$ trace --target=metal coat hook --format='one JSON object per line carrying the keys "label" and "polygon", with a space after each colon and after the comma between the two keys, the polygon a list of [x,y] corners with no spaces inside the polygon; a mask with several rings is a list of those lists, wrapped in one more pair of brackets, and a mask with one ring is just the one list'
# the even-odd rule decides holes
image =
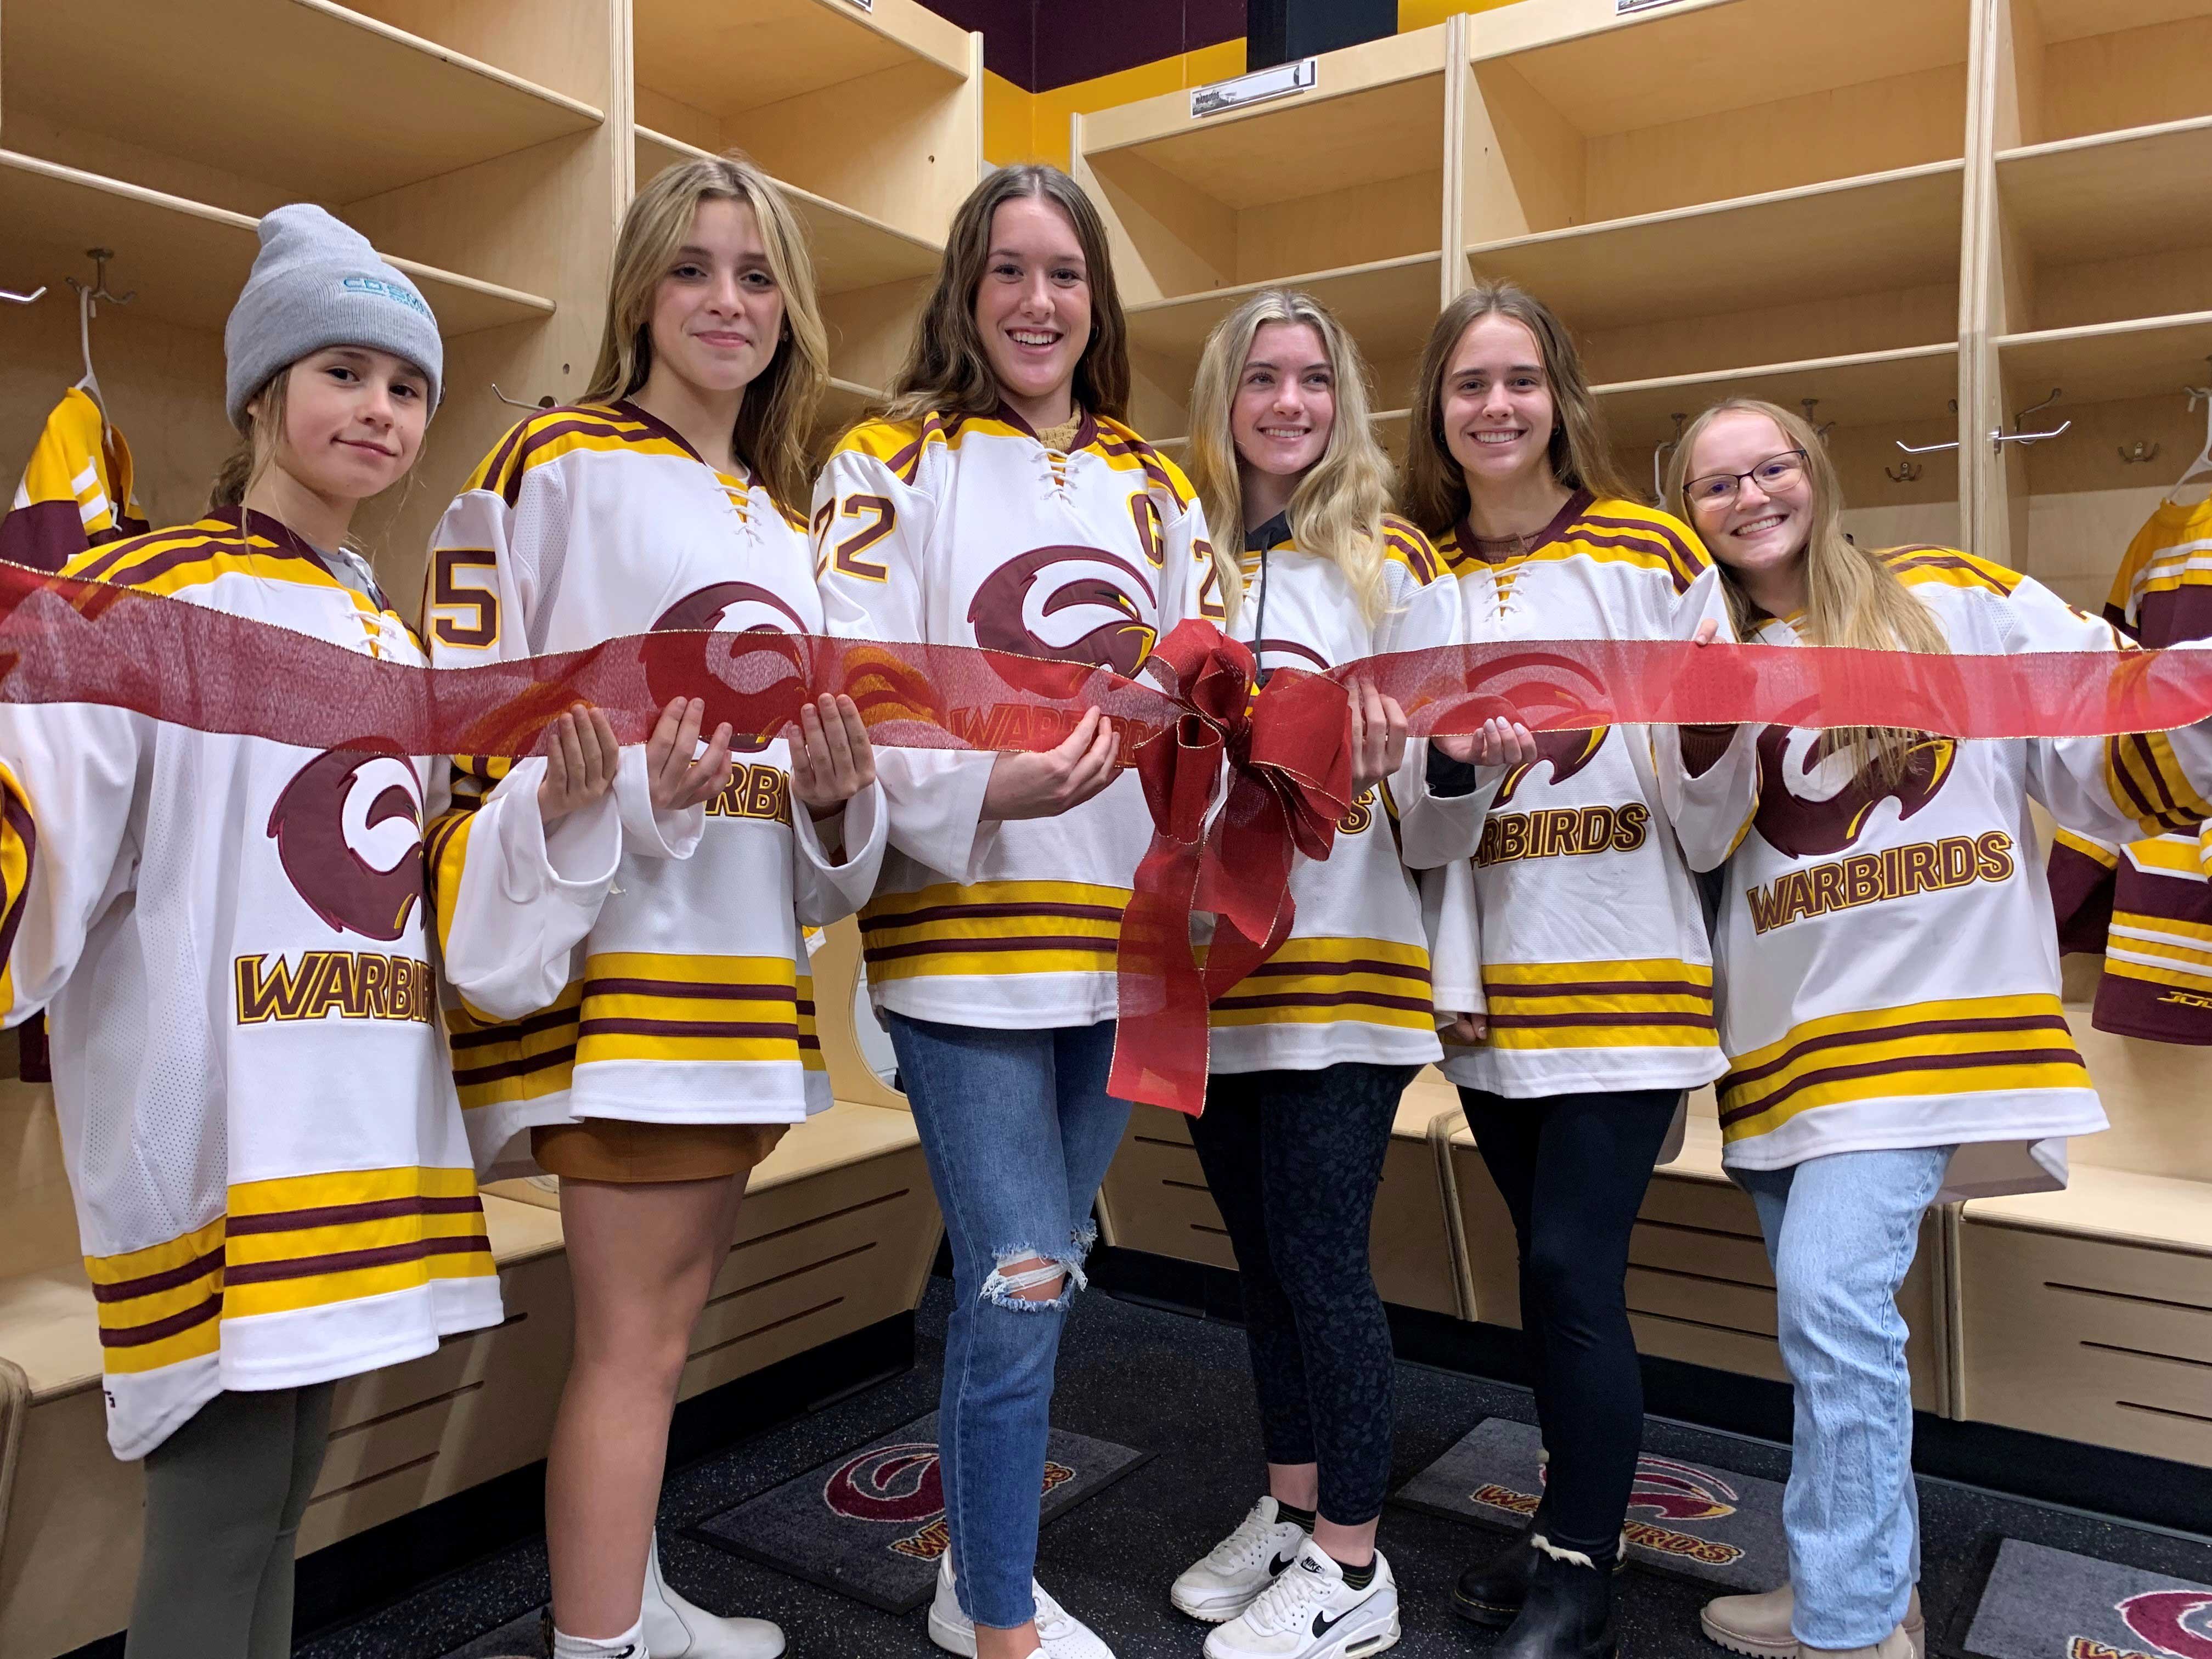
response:
{"label": "metal coat hook", "polygon": [[1885,474],[1895,483],[1904,483],[1916,481],[1924,475],[1925,469],[1923,464],[1906,459],[1895,469],[1884,467]]}
{"label": "metal coat hook", "polygon": [[2118,453],[2123,464],[2134,464],[2145,463],[2154,459],[2160,453],[2160,445],[2154,441],[2148,443],[2139,440],[2130,445],[2118,447]]}
{"label": "metal coat hook", "polygon": [[29,304],[42,297],[48,290],[44,284],[35,289],[27,293],[20,293],[0,287],[0,301],[18,304]]}
{"label": "metal coat hook", "polygon": [[1816,437],[1825,442],[1828,434],[1838,422],[1832,419],[1825,423],[1815,423],[1814,412],[1820,401],[1818,398],[1804,398],[1800,400],[1807,425],[1813,428]]}
{"label": "metal coat hook", "polygon": [[82,295],[88,295],[92,301],[121,306],[131,303],[137,296],[136,290],[119,295],[112,293],[107,287],[106,264],[116,256],[112,249],[94,247],[87,250],[87,256],[95,262],[95,276],[91,284],[85,283],[74,277],[65,278],[70,287]]}
{"label": "metal coat hook", "polygon": [[543,396],[533,404],[521,401],[506,395],[494,381],[489,387],[499,400],[514,407],[527,410],[537,411],[551,409],[556,406],[556,399],[550,394]]}

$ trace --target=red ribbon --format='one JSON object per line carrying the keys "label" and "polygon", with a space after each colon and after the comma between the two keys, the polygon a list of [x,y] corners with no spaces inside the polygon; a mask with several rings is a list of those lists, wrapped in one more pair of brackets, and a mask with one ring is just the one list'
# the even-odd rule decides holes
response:
{"label": "red ribbon", "polygon": [[[1042,750],[1058,744],[1091,706],[1109,715],[1142,776],[1157,829],[1124,923],[1120,991],[1127,1043],[1117,1046],[1113,1086],[1123,1097],[1196,1109],[1202,1101],[1206,1002],[1265,959],[1290,926],[1287,879],[1294,851],[1325,858],[1350,785],[1345,684],[1357,677],[1401,702],[1413,735],[1471,731],[1495,714],[1542,730],[1672,722],[1900,726],[1960,738],[2102,736],[2166,731],[2212,717],[2212,651],[1945,655],[1644,641],[1500,642],[1370,659],[1319,676],[1280,669],[1255,698],[1249,651],[1202,623],[1171,632],[1136,681],[1097,668],[965,647],[758,633],[672,632],[616,639],[583,651],[464,669],[433,670],[375,658],[255,619],[143,592],[75,580],[0,562],[0,702],[106,704],[185,726],[324,750],[374,744],[409,755],[524,756],[536,750],[551,719],[580,700],[605,709],[621,741],[642,741],[672,696],[702,696],[708,721],[763,740],[783,731],[812,694],[842,690],[855,697],[878,744],[969,750]],[[1188,951],[1190,915],[1222,918],[1203,971]],[[1228,762],[1228,798],[1210,826],[1204,819]]]}
{"label": "red ribbon", "polygon": [[[1184,621],[1158,645],[1141,672],[1172,689],[1181,716],[1138,746],[1133,756],[1156,830],[1122,918],[1117,968],[1119,1022],[1109,1091],[1118,1097],[1199,1114],[1204,1105],[1209,1005],[1269,958],[1288,934],[1295,913],[1288,885],[1294,852],[1326,860],[1351,795],[1348,697],[1337,681],[1291,668],[1277,669],[1258,690],[1253,652],[1205,621]],[[1192,951],[1191,918],[1200,913],[1218,918],[1203,969]],[[1218,812],[1211,812],[1226,761],[1231,785]]]}

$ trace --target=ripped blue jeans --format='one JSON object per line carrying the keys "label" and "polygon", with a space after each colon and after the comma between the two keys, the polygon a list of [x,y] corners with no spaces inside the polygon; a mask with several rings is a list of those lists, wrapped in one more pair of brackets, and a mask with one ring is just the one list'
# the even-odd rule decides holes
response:
{"label": "ripped blue jeans", "polygon": [[[951,1242],[955,1279],[940,1401],[940,1468],[959,1602],[978,1625],[1012,1629],[1033,1617],[1032,1582],[1056,1350],[1072,1291],[1085,1284],[1080,1266],[1094,1238],[1091,1203],[1126,1129],[1130,1107],[1106,1094],[1115,1024],[1046,1030],[987,1030],[910,1018],[893,1012],[886,1019]],[[1058,1294],[1042,1301],[1023,1296],[1058,1279]]]}

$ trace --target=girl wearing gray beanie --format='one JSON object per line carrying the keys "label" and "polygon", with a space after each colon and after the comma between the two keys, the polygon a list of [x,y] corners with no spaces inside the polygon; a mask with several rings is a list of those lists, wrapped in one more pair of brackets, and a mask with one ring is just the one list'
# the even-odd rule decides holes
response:
{"label": "girl wearing gray beanie", "polygon": [[[445,767],[402,755],[373,732],[332,751],[161,724],[120,708],[0,706],[0,1024],[50,1014],[56,1101],[88,1271],[99,1296],[108,1438],[118,1457],[145,1462],[144,1545],[126,1659],[279,1659],[290,1652],[295,1535],[322,1464],[337,1380],[430,1353],[446,1336],[498,1324],[501,1296],[436,1006],[429,926],[440,920],[446,977],[480,1008],[535,1007],[549,971],[556,985],[619,855],[612,730],[595,710],[562,716],[550,756],[520,763],[476,813],[441,903],[425,887],[422,825],[444,799]],[[362,654],[421,665],[422,647],[343,540],[357,504],[407,474],[437,398],[443,355],[431,311],[408,281],[319,208],[285,206],[261,222],[262,252],[227,329],[228,413],[248,440],[202,520],[92,549],[62,573],[264,621]],[[659,804],[681,806],[691,742],[672,724],[650,751]],[[249,660],[194,665],[207,678],[255,673]]]}

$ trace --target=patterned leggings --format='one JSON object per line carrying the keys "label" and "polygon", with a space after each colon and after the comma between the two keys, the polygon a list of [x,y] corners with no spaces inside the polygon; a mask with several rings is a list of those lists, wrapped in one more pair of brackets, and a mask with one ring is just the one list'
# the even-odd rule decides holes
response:
{"label": "patterned leggings", "polygon": [[1393,1431],[1393,1359],[1390,1334],[1369,1262],[1371,1218],[1398,1101],[1419,1067],[1347,1062],[1316,1071],[1218,1074],[1208,1082],[1206,1112],[1188,1127],[1238,1261],[1242,1296],[1267,1461],[1283,1464],[1318,1463],[1320,1513],[1334,1523],[1357,1527],[1380,1515],[1389,1483]]}

